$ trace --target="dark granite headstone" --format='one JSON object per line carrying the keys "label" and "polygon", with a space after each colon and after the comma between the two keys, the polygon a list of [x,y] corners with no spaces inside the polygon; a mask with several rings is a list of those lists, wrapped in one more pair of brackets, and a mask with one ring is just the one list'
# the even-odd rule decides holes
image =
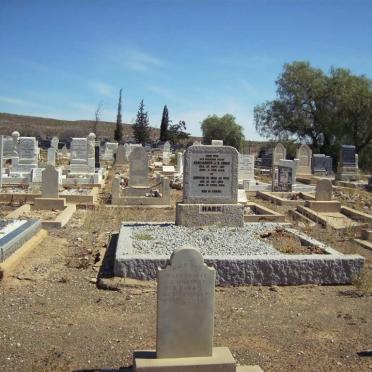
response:
{"label": "dark granite headstone", "polygon": [[312,172],[324,172],[326,171],[325,166],[325,155],[323,154],[313,154],[312,159]]}
{"label": "dark granite headstone", "polygon": [[341,166],[346,167],[356,167],[356,156],[355,158],[356,153],[355,146],[351,145],[343,145],[341,149],[341,158],[340,162]]}
{"label": "dark granite headstone", "polygon": [[95,168],[100,168],[100,147],[101,146],[97,145],[95,147]]}

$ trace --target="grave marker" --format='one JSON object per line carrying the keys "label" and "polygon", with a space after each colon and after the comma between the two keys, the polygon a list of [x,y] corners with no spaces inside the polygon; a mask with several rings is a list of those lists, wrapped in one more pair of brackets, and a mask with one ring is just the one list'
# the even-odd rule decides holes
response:
{"label": "grave marker", "polygon": [[142,147],[134,147],[130,154],[129,161],[129,187],[142,186],[148,186],[148,156],[144,148]]}
{"label": "grave marker", "polygon": [[158,277],[157,344],[157,354],[159,358],[178,358],[183,357],[212,356],[214,301],[215,270],[206,266],[200,253],[194,248],[181,248],[175,250],[171,257],[170,264],[163,270],[159,270]]}
{"label": "grave marker", "polygon": [[332,198],[332,184],[330,180],[326,179],[322,179],[317,182],[316,186],[315,199],[318,201],[330,201]]}

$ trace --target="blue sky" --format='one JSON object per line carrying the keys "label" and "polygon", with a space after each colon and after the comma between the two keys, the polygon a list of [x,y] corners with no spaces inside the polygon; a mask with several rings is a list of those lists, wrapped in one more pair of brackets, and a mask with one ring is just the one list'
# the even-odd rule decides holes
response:
{"label": "blue sky", "polygon": [[275,81],[282,70],[283,64],[298,60],[308,60],[313,65],[328,71],[331,66],[350,68],[355,74],[364,74],[372,78],[372,1],[314,0],[153,0],[0,0],[0,112],[6,112],[64,119],[93,119],[96,107],[102,100],[102,120],[115,121],[119,88],[123,88],[123,122],[134,122],[139,102],[143,98],[152,126],[159,127],[163,105],[167,104],[172,121],[185,120],[189,131],[195,135],[200,135],[200,122],[210,114],[232,113],[243,127],[247,139],[258,139],[253,122],[253,106],[275,97]]}

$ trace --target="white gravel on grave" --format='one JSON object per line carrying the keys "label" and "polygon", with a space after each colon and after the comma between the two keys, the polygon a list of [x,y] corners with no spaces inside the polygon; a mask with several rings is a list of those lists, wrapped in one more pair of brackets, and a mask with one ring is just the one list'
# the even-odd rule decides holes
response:
{"label": "white gravel on grave", "polygon": [[194,228],[172,225],[151,225],[133,226],[131,235],[132,241],[133,254],[142,255],[152,255],[156,256],[163,255],[168,256],[177,248],[185,245],[189,245],[198,249],[203,256],[230,256],[263,255],[281,255],[282,253],[278,251],[270,244],[264,242],[258,237],[262,234],[271,231],[282,224],[276,223],[247,223],[242,227],[237,228],[231,227],[216,227]]}

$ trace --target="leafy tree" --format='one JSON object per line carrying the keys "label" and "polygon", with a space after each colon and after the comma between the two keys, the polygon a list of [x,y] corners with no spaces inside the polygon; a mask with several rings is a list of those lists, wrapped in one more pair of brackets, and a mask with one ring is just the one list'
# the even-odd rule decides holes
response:
{"label": "leafy tree", "polygon": [[233,146],[238,150],[240,149],[241,143],[244,140],[243,127],[236,123],[234,116],[230,114],[226,114],[221,117],[219,117],[216,115],[209,116],[205,119],[203,121],[201,125],[204,143],[210,144],[213,139],[218,140],[223,140],[225,145]]}
{"label": "leafy tree", "polygon": [[173,144],[179,143],[182,140],[189,138],[190,134],[186,132],[186,125],[185,121],[180,120],[178,123],[170,125],[168,131],[168,140]]}
{"label": "leafy tree", "polygon": [[122,89],[120,89],[119,96],[118,108],[117,113],[116,130],[115,128],[114,138],[119,144],[122,139],[123,134],[122,121],[121,111],[122,105],[121,106],[122,99]]}
{"label": "leafy tree", "polygon": [[353,75],[349,70],[332,68],[327,76],[322,70],[314,68],[307,62],[295,62],[284,65],[283,71],[276,82],[277,86],[277,98],[254,107],[254,115],[256,128],[261,135],[271,139],[294,139],[309,143],[314,150],[337,157],[340,144],[354,144],[358,152],[362,152],[372,141],[372,81],[363,76]]}
{"label": "leafy tree", "polygon": [[138,143],[143,143],[141,144],[147,143],[150,137],[150,130],[149,126],[148,113],[144,111],[144,105],[143,100],[141,100],[137,114],[136,120],[134,124],[133,125],[134,136]]}
{"label": "leafy tree", "polygon": [[168,128],[169,124],[169,115],[167,106],[165,105],[163,109],[161,124],[160,129],[160,141],[165,141],[169,140]]}

